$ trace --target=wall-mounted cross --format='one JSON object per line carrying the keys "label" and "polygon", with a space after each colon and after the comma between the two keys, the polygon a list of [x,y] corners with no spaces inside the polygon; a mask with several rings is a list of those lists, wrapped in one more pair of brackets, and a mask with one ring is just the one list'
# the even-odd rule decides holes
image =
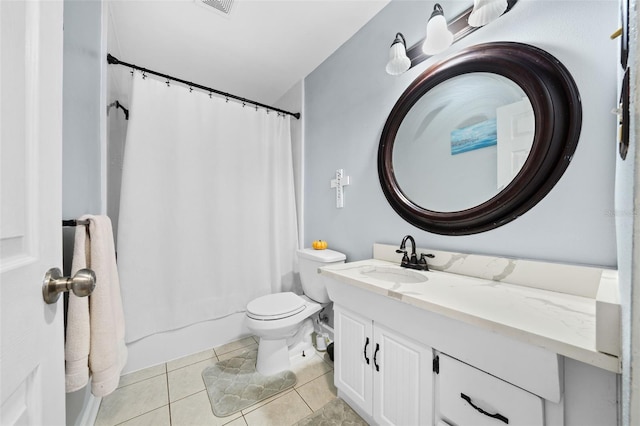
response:
{"label": "wall-mounted cross", "polygon": [[336,208],[344,208],[344,195],[343,190],[344,186],[350,185],[350,176],[344,176],[343,168],[336,170],[336,178],[331,180],[331,188],[336,188]]}

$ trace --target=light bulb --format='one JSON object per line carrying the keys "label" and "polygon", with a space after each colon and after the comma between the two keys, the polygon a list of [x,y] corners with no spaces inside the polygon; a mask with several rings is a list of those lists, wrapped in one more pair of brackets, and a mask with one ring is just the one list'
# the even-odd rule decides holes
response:
{"label": "light bulb", "polygon": [[406,53],[406,45],[403,37],[401,33],[398,33],[389,51],[389,60],[386,66],[386,72],[391,75],[398,75],[407,71],[411,67],[411,62]]}
{"label": "light bulb", "polygon": [[451,45],[453,41],[453,34],[449,31],[446,20],[444,17],[442,7],[438,4],[436,4],[426,27],[426,38],[422,47],[424,53],[428,55],[434,55],[443,51]]}
{"label": "light bulb", "polygon": [[468,19],[468,24],[473,27],[480,27],[485,25],[496,19],[506,11],[508,5],[507,0],[474,0],[474,7]]}

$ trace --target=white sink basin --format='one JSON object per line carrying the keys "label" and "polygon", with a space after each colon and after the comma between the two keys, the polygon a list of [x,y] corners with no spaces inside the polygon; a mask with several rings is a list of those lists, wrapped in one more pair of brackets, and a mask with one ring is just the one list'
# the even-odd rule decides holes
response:
{"label": "white sink basin", "polygon": [[372,266],[366,266],[360,269],[361,274],[367,277],[379,280],[397,283],[419,283],[428,281],[428,278],[424,275],[418,272],[408,269],[398,267],[396,268],[392,267]]}

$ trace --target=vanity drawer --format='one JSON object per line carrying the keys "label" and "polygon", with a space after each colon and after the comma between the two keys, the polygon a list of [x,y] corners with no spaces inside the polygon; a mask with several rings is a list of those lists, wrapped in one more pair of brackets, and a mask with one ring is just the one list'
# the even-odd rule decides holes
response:
{"label": "vanity drawer", "polygon": [[513,425],[544,425],[543,399],[511,384],[448,356],[443,354],[439,354],[439,369],[437,389],[439,410],[440,417],[447,423],[457,426],[496,426],[508,424]]}

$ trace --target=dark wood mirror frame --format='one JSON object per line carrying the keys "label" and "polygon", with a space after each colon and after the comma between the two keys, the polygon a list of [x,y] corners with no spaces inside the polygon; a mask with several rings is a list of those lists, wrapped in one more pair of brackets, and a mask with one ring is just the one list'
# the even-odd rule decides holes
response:
{"label": "dark wood mirror frame", "polygon": [[[576,84],[567,69],[554,57],[547,52],[531,45],[513,42],[493,42],[470,47],[434,65],[422,73],[402,94],[390,113],[382,132],[378,153],[378,174],[384,194],[395,211],[408,222],[426,231],[447,235],[469,235],[497,228],[519,217],[544,198],[558,181],[568,166],[578,143],[582,120],[581,100]],[[534,139],[530,153],[522,168],[509,185],[492,198],[479,205],[465,210],[453,212],[439,212],[417,205],[404,194],[395,177],[393,167],[393,149],[396,135],[404,118],[415,103],[432,88],[453,77],[474,72],[492,73],[504,76],[520,86],[531,102],[535,118]]]}

